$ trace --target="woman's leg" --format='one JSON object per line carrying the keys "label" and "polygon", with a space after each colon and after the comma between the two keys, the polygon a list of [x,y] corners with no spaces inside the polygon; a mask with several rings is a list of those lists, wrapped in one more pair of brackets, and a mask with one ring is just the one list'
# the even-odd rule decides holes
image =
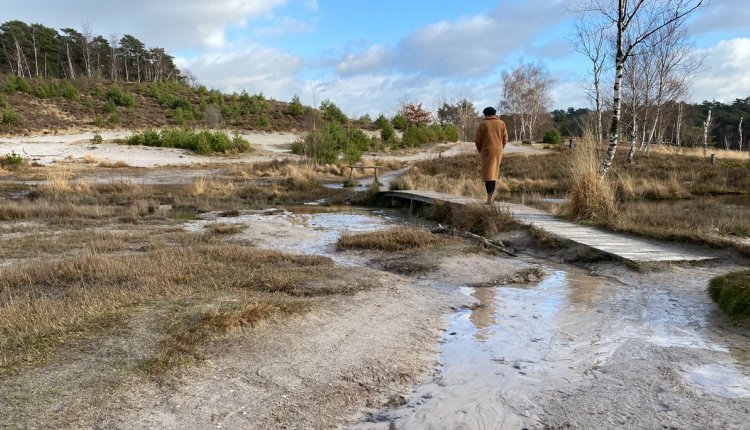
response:
{"label": "woman's leg", "polygon": [[494,195],[496,186],[496,181],[485,181],[485,186],[487,193],[487,204],[491,204],[494,199]]}

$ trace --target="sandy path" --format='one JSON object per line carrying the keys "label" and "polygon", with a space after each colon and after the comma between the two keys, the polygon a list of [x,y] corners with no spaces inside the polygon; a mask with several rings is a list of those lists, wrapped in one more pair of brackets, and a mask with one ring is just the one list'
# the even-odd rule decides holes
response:
{"label": "sandy path", "polygon": [[209,156],[197,155],[191,151],[179,149],[121,145],[112,143],[113,140],[124,138],[132,133],[125,131],[101,132],[104,143],[97,145],[91,144],[90,140],[95,133],[79,133],[81,134],[8,137],[0,138],[0,154],[15,152],[43,164],[48,164],[71,157],[76,160],[88,155],[98,159],[112,162],[123,161],[133,167],[151,167],[167,165],[181,165],[213,162],[252,162],[269,160],[279,155],[292,156],[290,150],[292,143],[297,140],[299,135],[294,133],[247,133],[241,135],[250,142],[254,149],[251,153],[228,156],[213,155]]}

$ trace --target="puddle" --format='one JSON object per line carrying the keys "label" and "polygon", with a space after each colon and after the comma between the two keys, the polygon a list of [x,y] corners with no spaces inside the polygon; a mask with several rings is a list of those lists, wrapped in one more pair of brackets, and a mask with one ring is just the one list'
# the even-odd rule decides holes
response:
{"label": "puddle", "polygon": [[336,243],[343,232],[363,232],[384,229],[398,223],[403,223],[403,219],[397,212],[390,210],[376,210],[356,207],[324,206],[313,205],[289,208],[258,211],[242,211],[238,216],[224,217],[219,211],[200,215],[202,219],[183,224],[188,231],[203,231],[206,226],[216,222],[243,225],[247,228],[233,237],[248,240],[257,246],[284,252],[323,255],[331,258],[338,263],[347,265],[361,264],[367,259],[356,253],[336,253]]}
{"label": "puddle", "polygon": [[[380,184],[380,190],[388,190],[391,182],[405,173],[410,167],[400,169],[386,172],[378,176],[378,181]],[[354,180],[355,184],[352,188],[356,191],[364,191],[371,185],[374,180],[374,177],[367,177]],[[332,189],[344,189],[343,182],[332,182],[324,184],[325,187]]]}
{"label": "puddle", "polygon": [[[705,338],[705,332],[695,327],[706,322],[688,307],[674,306],[674,299],[663,290],[655,287],[631,288],[609,278],[591,276],[584,271],[567,267],[563,269],[546,266],[551,276],[535,284],[481,288],[460,287],[461,291],[475,299],[478,305],[475,309],[457,312],[452,317],[441,344],[439,366],[431,380],[415,388],[406,398],[405,405],[373,414],[351,427],[355,429],[426,428],[505,428],[514,429],[543,427],[545,411],[540,403],[541,394],[555,387],[564,387],[581,380],[587,372],[610,364],[619,365],[613,356],[629,350],[632,342],[668,348],[687,348],[704,352],[705,359],[713,354],[728,354],[727,346]],[[746,398],[750,396],[750,379],[742,373],[750,370],[729,362],[721,365],[709,364],[688,370],[686,378],[695,386],[723,397]]]}
{"label": "puddle", "polygon": [[750,398],[750,378],[737,371],[732,365],[712,364],[707,364],[688,371],[686,377],[690,382],[696,386],[714,393],[720,396],[733,399],[744,398]]}

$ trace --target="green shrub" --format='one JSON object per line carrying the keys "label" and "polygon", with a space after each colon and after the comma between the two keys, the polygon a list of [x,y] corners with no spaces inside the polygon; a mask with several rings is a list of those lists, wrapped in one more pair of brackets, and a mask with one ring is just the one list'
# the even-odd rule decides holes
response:
{"label": "green shrub", "polygon": [[133,95],[129,93],[124,91],[116,85],[112,85],[108,90],[106,96],[107,100],[113,102],[116,106],[129,107],[134,107],[136,103]]}
{"label": "green shrub", "polygon": [[93,123],[94,125],[98,127],[102,127],[104,125],[104,121],[102,117],[98,115],[94,118]]}
{"label": "green shrub", "polygon": [[409,124],[404,131],[402,139],[402,145],[405,147],[417,147],[432,142],[434,138],[430,129],[429,128]]}
{"label": "green shrub", "polygon": [[12,106],[7,106],[3,111],[2,122],[3,124],[10,125],[15,124],[19,122],[19,117],[17,113]]}
{"label": "green shrub", "polygon": [[101,134],[97,133],[96,132],[90,140],[91,143],[94,144],[101,144],[103,141]]}
{"label": "green shrub", "polygon": [[348,117],[342,112],[338,106],[328,99],[326,99],[321,102],[320,109],[322,112],[323,119],[334,122],[345,123],[348,121]]}
{"label": "green shrub", "polygon": [[396,138],[396,134],[394,129],[390,123],[386,122],[382,125],[380,134],[381,140],[385,143],[391,143],[395,142]]}
{"label": "green shrub", "polygon": [[109,119],[108,119],[111,124],[119,124],[120,122],[120,117],[118,113],[117,112],[113,112],[109,117]]}
{"label": "green shrub", "polygon": [[442,125],[444,133],[445,141],[450,142],[458,142],[460,138],[460,132],[459,128],[455,125],[451,124]]}
{"label": "green shrub", "polygon": [[49,97],[49,91],[47,86],[43,83],[38,83],[35,89],[35,93],[38,98],[44,99],[48,97]]}
{"label": "green shrub", "polygon": [[389,121],[388,120],[385,116],[385,115],[381,113],[376,119],[374,122],[377,127],[382,129],[386,124],[390,125]]}
{"label": "green shrub", "polygon": [[80,94],[77,88],[67,81],[63,81],[62,84],[59,84],[59,94],[63,97],[69,100],[74,101],[78,101],[80,98]]}
{"label": "green shrub", "polygon": [[262,116],[257,119],[256,124],[257,127],[267,127],[270,125],[270,121],[266,116]]}
{"label": "green shrub", "polygon": [[3,91],[8,94],[16,93],[17,89],[17,84],[14,76],[12,75],[8,75],[3,86]]}
{"label": "green shrub", "polygon": [[371,141],[365,133],[358,129],[354,128],[347,130],[343,130],[337,122],[332,122],[325,125],[314,132],[307,134],[305,138],[294,143],[292,147],[292,152],[299,155],[303,155],[320,163],[334,164],[338,162],[341,155],[347,163],[353,163],[359,160],[363,152],[370,148]]}
{"label": "green shrub", "polygon": [[556,129],[551,129],[544,134],[543,139],[543,143],[551,144],[555,145],[560,144],[561,140],[561,136],[558,130]]}
{"label": "green shrub", "polygon": [[22,77],[19,76],[15,78],[16,82],[16,86],[18,91],[29,94],[33,91],[30,85],[26,79]]}
{"label": "green shrub", "polygon": [[139,134],[134,134],[125,138],[125,143],[129,145],[137,145],[178,148],[190,150],[202,154],[236,152],[248,152],[251,148],[250,143],[237,133],[231,138],[224,132],[214,132],[207,130],[196,132],[186,129],[167,129],[159,133],[151,129]]}
{"label": "green shrub", "polygon": [[402,130],[402,131],[406,129],[408,124],[407,120],[406,119],[403,115],[398,114],[392,118],[391,123],[395,129]]}
{"label": "green shrub", "polygon": [[14,170],[24,165],[25,164],[25,160],[22,156],[12,151],[6,154],[1,163],[2,167],[7,168],[11,170]]}
{"label": "green shrub", "polygon": [[739,322],[750,317],[750,270],[736,272],[732,272],[712,279],[709,284],[709,292],[713,300],[718,304],[719,308],[729,316],[734,321]]}
{"label": "green shrub", "polygon": [[305,109],[301,102],[299,97],[296,94],[292,99],[292,100],[287,107],[286,113],[293,117],[298,118],[304,114]]}
{"label": "green shrub", "polygon": [[368,125],[373,122],[372,121],[371,116],[370,118],[369,114],[365,114],[361,116],[360,115],[359,122],[362,123],[364,125]]}
{"label": "green shrub", "polygon": [[105,113],[113,114],[116,113],[116,107],[115,103],[111,100],[107,100],[103,106],[103,109]]}

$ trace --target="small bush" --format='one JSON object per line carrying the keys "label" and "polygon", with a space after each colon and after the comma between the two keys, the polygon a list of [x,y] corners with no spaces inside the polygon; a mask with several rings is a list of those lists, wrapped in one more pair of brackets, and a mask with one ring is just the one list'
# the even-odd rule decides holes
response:
{"label": "small bush", "polygon": [[381,140],[385,143],[391,143],[395,142],[396,138],[396,134],[394,129],[390,123],[386,122],[382,125],[380,134],[381,136]]}
{"label": "small bush", "polygon": [[135,97],[131,94],[126,92],[121,89],[116,85],[112,85],[108,90],[106,96],[107,100],[113,102],[116,106],[129,107],[134,107],[136,102],[135,101]]}
{"label": "small bush", "polygon": [[98,127],[102,127],[104,125],[104,121],[102,117],[98,115],[94,118],[93,123],[94,125]]}
{"label": "small bush", "polygon": [[385,116],[385,115],[381,113],[374,122],[374,123],[377,127],[382,129],[386,124],[390,125],[390,124],[388,120]]}
{"label": "small bush", "polygon": [[107,100],[107,101],[103,106],[104,113],[113,114],[116,112],[116,107],[115,103],[111,100]]}
{"label": "small bush", "polygon": [[543,139],[543,143],[545,143],[555,145],[560,144],[561,140],[560,132],[556,129],[551,129],[544,134]]}
{"label": "small bush", "polygon": [[90,140],[91,143],[94,144],[101,144],[103,141],[101,134],[97,133],[96,132]]}
{"label": "small bush", "polygon": [[16,77],[16,86],[18,91],[29,94],[32,92],[31,86],[25,78],[18,76],[20,77]]}
{"label": "small bush", "polygon": [[11,94],[16,92],[17,88],[15,77],[11,75],[9,75],[8,77],[7,75],[5,82],[3,86],[3,91],[8,94]]}
{"label": "small bush", "polygon": [[3,111],[2,122],[3,124],[10,125],[15,124],[19,122],[19,117],[17,113],[12,106],[7,106]]}
{"label": "small bush", "polygon": [[305,113],[305,109],[301,102],[299,97],[296,94],[292,99],[292,100],[287,107],[286,113],[293,117],[297,118],[301,116]]}
{"label": "small bush", "polygon": [[321,102],[320,108],[323,114],[323,119],[334,122],[344,123],[348,122],[348,117],[342,112],[340,108],[328,99],[326,99]]}
{"label": "small bush", "polygon": [[737,272],[733,272],[711,279],[709,286],[709,292],[713,300],[717,303],[721,310],[727,314],[733,321],[740,322],[750,317],[750,270]]}
{"label": "small bush", "polygon": [[405,130],[406,129],[408,124],[406,119],[404,116],[399,114],[399,115],[394,116],[394,117],[391,121],[391,123],[395,129],[401,130]]}
{"label": "small bush", "polygon": [[434,131],[426,127],[423,127],[409,124],[406,128],[403,134],[402,141],[402,146],[407,147],[416,147],[435,141]]}
{"label": "small bush", "polygon": [[294,143],[292,147],[292,152],[299,155],[303,155],[319,163],[328,164],[336,164],[339,160],[339,155],[343,156],[344,160],[349,163],[353,163],[359,160],[363,152],[369,148],[371,141],[364,132],[355,128],[343,130],[339,124],[332,122],[309,134],[305,138]]}
{"label": "small bush", "polygon": [[109,119],[108,119],[111,124],[119,124],[120,122],[120,118],[118,113],[117,112],[113,112],[109,117]]}
{"label": "small bush", "polygon": [[35,89],[35,93],[38,98],[44,99],[48,97],[49,97],[49,93],[47,85],[43,83],[39,83],[36,87]]}
{"label": "small bush", "polygon": [[231,138],[224,132],[213,132],[206,130],[196,132],[185,129],[167,129],[159,133],[153,130],[148,130],[139,134],[134,134],[125,138],[124,142],[129,145],[139,145],[157,147],[167,147],[185,149],[193,151],[201,154],[218,153],[239,152],[248,152],[251,148],[250,143],[237,133]]}
{"label": "small bush", "polygon": [[6,154],[1,163],[2,167],[7,168],[11,170],[14,170],[24,165],[25,164],[25,160],[22,156],[18,154],[13,151],[9,152],[11,153]]}
{"label": "small bush", "polygon": [[443,126],[443,130],[445,141],[450,142],[458,142],[460,137],[460,133],[459,128],[455,125],[451,124],[447,124]]}

